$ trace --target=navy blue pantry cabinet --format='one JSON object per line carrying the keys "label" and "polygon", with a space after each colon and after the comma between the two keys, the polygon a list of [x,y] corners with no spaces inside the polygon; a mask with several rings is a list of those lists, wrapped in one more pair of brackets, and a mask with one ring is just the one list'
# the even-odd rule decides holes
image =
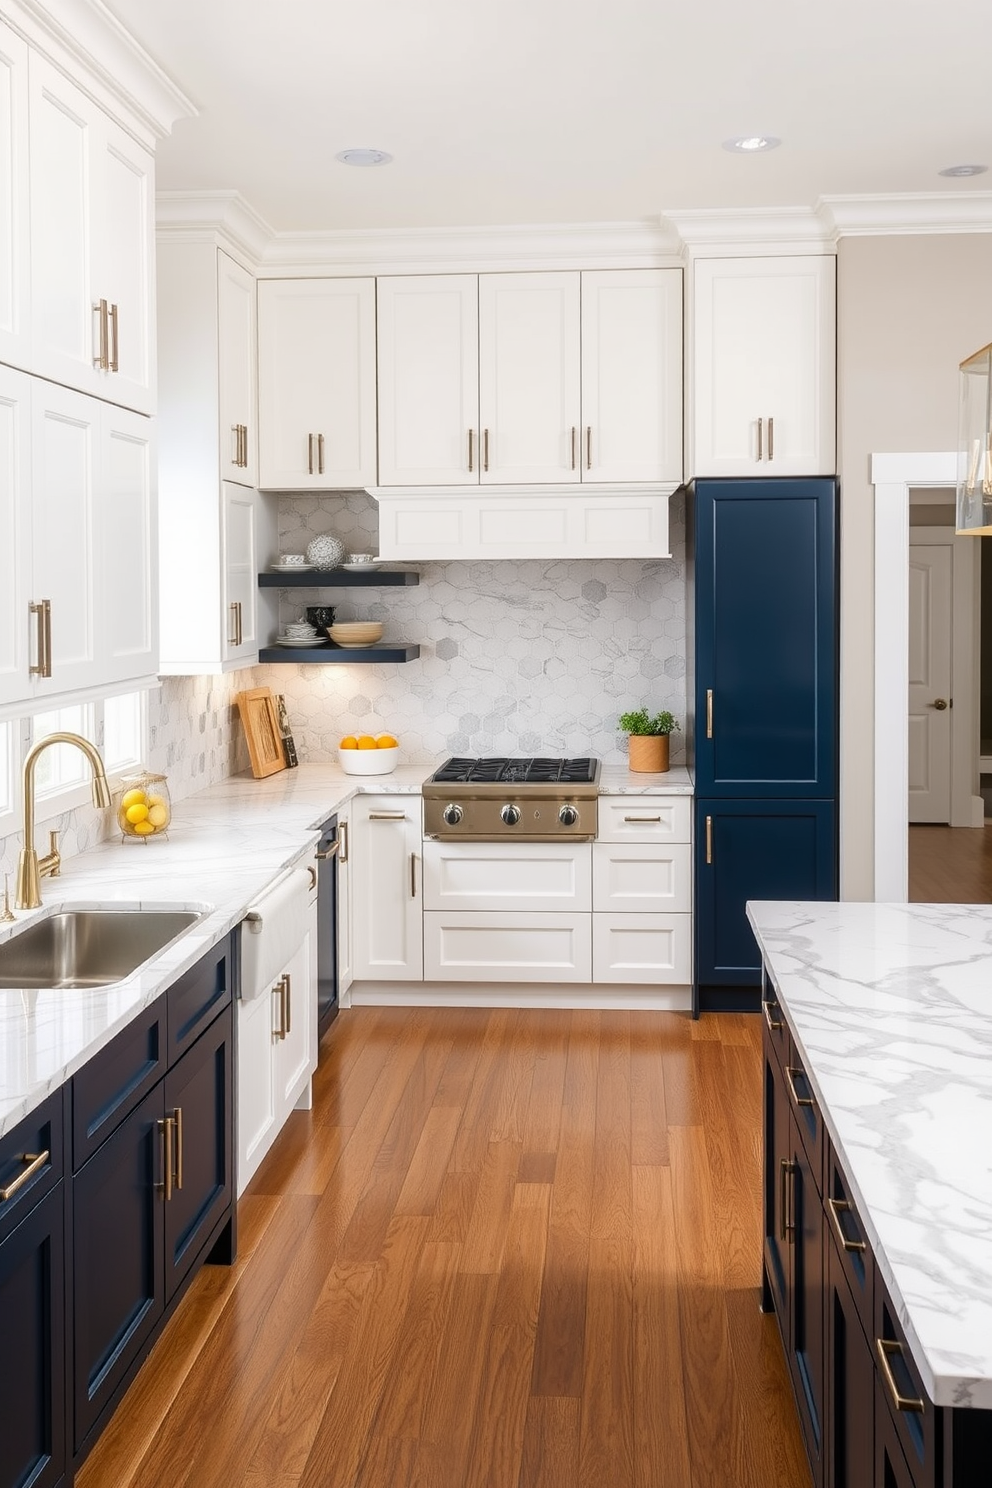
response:
{"label": "navy blue pantry cabinet", "polygon": [[837,896],[837,729],[836,484],[831,478],[694,482],[687,494],[687,568],[694,622],[690,666],[688,735],[695,765],[696,813],[695,1009],[758,1008],[761,959],[744,912],[747,899],[829,899]]}

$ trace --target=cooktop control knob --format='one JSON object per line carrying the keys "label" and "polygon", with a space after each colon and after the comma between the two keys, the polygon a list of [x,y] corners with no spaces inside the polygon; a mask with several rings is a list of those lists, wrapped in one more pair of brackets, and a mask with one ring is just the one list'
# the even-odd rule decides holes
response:
{"label": "cooktop control knob", "polygon": [[520,812],[518,807],[512,804],[508,803],[501,808],[500,815],[502,821],[508,826],[514,826],[519,822],[520,816]]}
{"label": "cooktop control knob", "polygon": [[578,811],[573,805],[565,804],[560,807],[558,814],[558,820],[564,826],[569,827],[575,824],[578,819]]}
{"label": "cooktop control knob", "polygon": [[445,806],[442,814],[445,822],[448,826],[455,826],[462,820],[463,814],[463,810],[461,806],[456,803],[450,803]]}

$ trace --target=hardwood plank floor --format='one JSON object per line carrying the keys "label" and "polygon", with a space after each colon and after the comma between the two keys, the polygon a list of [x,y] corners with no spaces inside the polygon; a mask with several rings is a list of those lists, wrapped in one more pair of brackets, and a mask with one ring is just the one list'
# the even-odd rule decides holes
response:
{"label": "hardwood plank floor", "polygon": [[238,1265],[203,1269],[77,1480],[79,1488],[629,1488],[806,1488],[810,1482],[775,1320],[760,1313],[760,1020],[739,1014],[704,1017],[656,1013],[362,1008],[341,1013],[323,1042],[312,1111],[295,1113],[242,1200]]}
{"label": "hardwood plank floor", "polygon": [[975,904],[992,902],[992,826],[980,828],[954,828],[937,825],[911,825],[909,829],[909,901],[916,903],[954,903]]}

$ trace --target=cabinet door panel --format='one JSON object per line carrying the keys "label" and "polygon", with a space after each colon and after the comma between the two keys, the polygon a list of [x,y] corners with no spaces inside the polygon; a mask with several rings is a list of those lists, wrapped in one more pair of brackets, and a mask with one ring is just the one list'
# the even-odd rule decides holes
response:
{"label": "cabinet door panel", "polygon": [[789,1345],[789,1301],[792,1282],[792,1259],[787,1226],[791,1155],[789,1149],[790,1121],[783,1074],[766,1029],[763,1035],[763,1089],[764,1185],[763,1203],[764,1225],[764,1270],[786,1352]]}
{"label": "cabinet door panel", "polygon": [[[219,441],[220,471],[222,479],[253,487],[257,481],[256,436],[256,291],[253,277],[225,253],[218,251],[218,345]],[[239,441],[238,426],[246,431]]]}
{"label": "cabinet door panel", "polygon": [[233,964],[233,936],[228,936],[205,955],[169,989],[167,995],[169,1055],[170,1066],[192,1044],[233,997],[235,974]]}
{"label": "cabinet door panel", "polygon": [[592,980],[596,983],[685,986],[692,981],[692,960],[691,916],[687,913],[603,913],[598,911],[592,915],[593,959]]}
{"label": "cabinet door panel", "polygon": [[238,1115],[238,1161],[237,1184],[239,1197],[256,1171],[272,1140],[276,1117],[275,1106],[275,1075],[273,1057],[274,1027],[274,999],[270,991],[250,1001],[238,1001],[238,1081],[237,1085]]}
{"label": "cabinet door panel", "polygon": [[589,982],[592,978],[591,914],[544,912],[525,914],[427,912],[424,916],[424,966],[427,979],[479,982]]}
{"label": "cabinet door panel", "polygon": [[156,572],[157,532],[150,420],[137,414],[110,407],[103,409],[99,493],[99,644],[102,679],[114,683],[152,675],[158,670],[158,613]]}
{"label": "cabinet door panel", "polygon": [[231,1123],[226,1114],[232,1105],[232,1016],[227,1008],[167,1075],[164,1086],[165,1116],[181,1112],[176,1141],[176,1185],[165,1209],[165,1245],[166,1291],[168,1300],[199,1258],[204,1244],[233,1196],[233,1157]]}
{"label": "cabinet door panel", "polygon": [[696,678],[696,784],[701,795],[832,796],[836,795],[836,744],[835,487],[833,481],[765,482],[698,482],[694,494],[697,649]]}
{"label": "cabinet door panel", "polygon": [[75,1075],[72,1084],[73,1171],[80,1169],[114,1129],[163,1077],[165,1070],[165,1014],[163,1002],[159,1000],[142,1012]]}
{"label": "cabinet door panel", "polygon": [[163,1112],[162,1087],[158,1085],[75,1176],[73,1194],[74,1444],[78,1448],[149,1337],[164,1309],[163,1230],[159,1125]]}
{"label": "cabinet door panel", "polygon": [[0,360],[24,368],[30,366],[29,319],[30,314],[28,172],[28,52],[25,43],[7,27],[0,22]]}
{"label": "cabinet door panel", "polygon": [[480,359],[480,416],[483,445],[482,483],[561,482],[578,479],[580,422],[580,281],[578,273],[484,274],[479,279]]}
{"label": "cabinet door panel", "polygon": [[30,382],[25,375],[0,365],[0,705],[25,698],[29,692],[29,644],[36,644],[36,637],[29,637],[29,615],[31,491]]}
{"label": "cabinet door panel", "polygon": [[827,1333],[828,1347],[827,1379],[829,1386],[826,1456],[830,1488],[873,1488],[874,1388],[873,1359],[835,1245],[827,1243],[828,1288],[827,1297],[828,1319]]}
{"label": "cabinet door panel", "polygon": [[792,1164],[793,1281],[791,1300],[791,1346],[790,1357],[801,1425],[816,1485],[822,1482],[823,1462],[824,1380],[824,1229],[821,1202],[813,1174],[793,1123]]}
{"label": "cabinet door panel", "polygon": [[708,983],[758,987],[762,960],[744,910],[748,899],[830,899],[836,896],[835,867],[835,808],[829,801],[700,800],[696,802],[697,822],[696,911],[697,979],[702,986]]}
{"label": "cabinet door panel", "polygon": [[103,120],[94,135],[94,198],[92,286],[94,299],[106,298],[110,306],[108,332],[111,370],[100,375],[100,396],[146,414],[154,410],[155,359],[152,313],[153,286],[151,282],[154,223],[154,159],[110,120]]}
{"label": "cabinet door panel", "polygon": [[357,797],[352,806],[354,972],[355,979],[418,980],[423,978],[424,940],[422,905],[421,803],[418,797]]}
{"label": "cabinet door panel", "polygon": [[222,611],[225,627],[223,638],[223,655],[225,662],[233,662],[240,658],[247,662],[258,654],[257,597],[258,554],[257,549],[256,494],[243,486],[224,481],[222,492],[223,515],[222,554],[224,581]]}
{"label": "cabinet door panel", "polygon": [[0,1433],[0,1483],[6,1488],[51,1488],[62,1479],[65,1456],[65,1374],[63,1188],[59,1183],[0,1247],[0,1305],[5,1345],[0,1351],[0,1397],[3,1403],[3,1429]]}
{"label": "cabinet door panel", "polygon": [[377,280],[379,479],[380,485],[434,485],[478,483],[480,474],[478,336],[478,275],[384,276]]}
{"label": "cabinet door panel", "polygon": [[287,966],[286,1013],[284,1032],[276,1047],[277,1099],[287,1111],[293,1107],[315,1066],[316,991],[314,953],[314,923],[311,915],[311,929],[300,948]]}

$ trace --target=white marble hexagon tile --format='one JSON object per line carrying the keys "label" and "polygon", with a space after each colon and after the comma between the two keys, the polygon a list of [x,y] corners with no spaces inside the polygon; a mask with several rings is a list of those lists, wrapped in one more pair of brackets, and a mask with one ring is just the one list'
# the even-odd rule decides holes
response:
{"label": "white marble hexagon tile", "polygon": [[[409,564],[421,573],[418,587],[282,591],[280,621],[296,617],[307,604],[335,604],[338,619],[382,619],[387,639],[420,643],[420,659],[403,665],[259,667],[256,681],[284,694],[301,759],[331,761],[344,733],[392,731],[399,738],[405,761],[429,760],[452,753],[485,754],[542,752],[565,755],[592,753],[615,765],[626,760],[626,738],[617,729],[617,716],[629,708],[670,709],[684,725],[686,653],[684,503],[672,499],[670,560],[497,561]],[[377,506],[364,490],[332,497],[285,496],[280,499],[280,551],[304,551],[311,536],[328,531],[341,538],[349,551],[378,551]],[[681,733],[673,735],[672,762],[685,760]]]}

